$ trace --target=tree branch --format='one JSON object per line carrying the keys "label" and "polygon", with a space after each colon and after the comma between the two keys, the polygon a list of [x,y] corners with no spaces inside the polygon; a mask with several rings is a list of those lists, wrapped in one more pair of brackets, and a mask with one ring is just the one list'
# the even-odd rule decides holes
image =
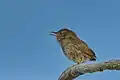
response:
{"label": "tree branch", "polygon": [[78,64],[72,65],[72,66],[67,68],[61,75],[58,80],[72,80],[81,75],[86,74],[84,73],[88,73],[99,72],[97,71],[101,72],[105,70],[120,70],[120,59],[118,60],[111,60],[103,62],[96,63],[92,64]]}

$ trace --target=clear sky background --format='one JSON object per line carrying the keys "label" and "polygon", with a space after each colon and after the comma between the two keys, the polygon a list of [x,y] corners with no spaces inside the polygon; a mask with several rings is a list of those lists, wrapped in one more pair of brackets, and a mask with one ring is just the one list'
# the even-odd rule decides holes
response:
{"label": "clear sky background", "polygon": [[[97,56],[99,60],[96,61],[103,61],[111,59],[116,59],[120,58],[120,1],[118,0],[0,0],[0,80],[57,80],[59,76],[67,67],[72,65],[74,63],[70,61],[64,56],[62,51],[54,37],[49,35],[50,30],[51,31],[56,31],[64,27],[69,28],[76,32],[80,37],[83,40],[95,51]],[[87,74],[75,79],[78,80],[118,80],[120,77],[120,72],[118,71],[106,71],[102,73],[99,73]]]}

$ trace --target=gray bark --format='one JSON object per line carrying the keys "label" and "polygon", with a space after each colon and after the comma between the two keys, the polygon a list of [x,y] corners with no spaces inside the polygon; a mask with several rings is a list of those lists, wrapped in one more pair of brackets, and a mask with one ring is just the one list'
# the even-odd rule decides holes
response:
{"label": "gray bark", "polygon": [[104,72],[102,71],[107,70],[120,70],[120,59],[118,60],[111,60],[103,62],[96,63],[90,64],[78,64],[72,65],[72,66],[67,68],[60,76],[58,80],[72,80],[79,76],[84,74],[87,73]]}

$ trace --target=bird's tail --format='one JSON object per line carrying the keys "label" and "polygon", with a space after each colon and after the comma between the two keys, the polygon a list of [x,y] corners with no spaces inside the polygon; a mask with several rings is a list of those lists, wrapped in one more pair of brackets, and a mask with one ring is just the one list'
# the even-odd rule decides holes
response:
{"label": "bird's tail", "polygon": [[90,57],[90,61],[96,61],[96,56],[92,49],[89,48],[88,53],[88,54]]}

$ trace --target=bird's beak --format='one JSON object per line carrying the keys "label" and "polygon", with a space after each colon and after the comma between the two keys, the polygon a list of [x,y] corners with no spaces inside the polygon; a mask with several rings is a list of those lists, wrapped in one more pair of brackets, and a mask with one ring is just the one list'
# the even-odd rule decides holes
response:
{"label": "bird's beak", "polygon": [[50,35],[56,36],[57,32],[50,32]]}

